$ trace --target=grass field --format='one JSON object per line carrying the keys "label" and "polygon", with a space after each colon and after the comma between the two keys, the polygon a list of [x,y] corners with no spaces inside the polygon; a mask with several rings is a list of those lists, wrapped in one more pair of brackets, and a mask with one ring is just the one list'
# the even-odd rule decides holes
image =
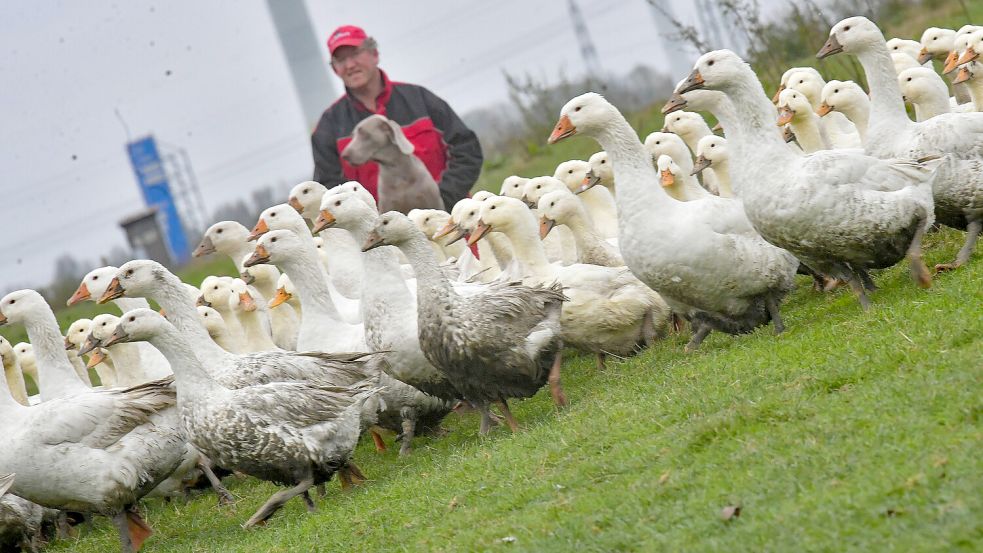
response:
{"label": "grass field", "polygon": [[[557,413],[546,391],[515,406],[524,430],[515,436],[502,427],[481,439],[475,415],[451,415],[444,438],[418,438],[413,456],[399,459],[394,447],[379,455],[365,439],[354,456],[371,481],[347,494],[332,482],[316,513],[308,514],[300,501],[290,502],[267,528],[247,532],[238,527],[277,488],[250,478],[226,480],[238,500],[235,508],[219,508],[212,494],[197,494],[192,501],[147,501],[147,517],[158,533],[146,544],[146,552],[224,551],[233,552],[340,550],[379,551],[641,551],[666,550],[707,551],[980,551],[983,539],[983,262],[978,254],[969,268],[938,276],[928,292],[915,288],[902,266],[878,274],[873,310],[864,314],[849,292],[818,294],[804,278],[783,307],[788,331],[776,338],[769,327],[742,338],[713,334],[695,355],[682,353],[687,334],[675,335],[638,356],[597,372],[590,357],[569,357],[563,380],[572,404]],[[82,528],[79,540],[53,543],[53,551],[103,552],[116,548],[116,536],[107,520],[98,519],[93,530]],[[947,262],[958,249],[962,234],[947,230],[927,237],[927,261]],[[740,515],[724,521],[720,510],[740,505]]]}

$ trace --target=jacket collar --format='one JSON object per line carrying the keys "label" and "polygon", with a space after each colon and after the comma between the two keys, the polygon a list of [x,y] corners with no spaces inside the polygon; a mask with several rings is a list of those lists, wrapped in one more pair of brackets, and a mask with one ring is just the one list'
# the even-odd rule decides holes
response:
{"label": "jacket collar", "polygon": [[380,76],[384,87],[376,99],[376,111],[372,111],[360,101],[352,94],[351,90],[346,87],[346,92],[356,109],[364,112],[385,115],[387,105],[392,93],[393,85],[385,72],[380,69]]}

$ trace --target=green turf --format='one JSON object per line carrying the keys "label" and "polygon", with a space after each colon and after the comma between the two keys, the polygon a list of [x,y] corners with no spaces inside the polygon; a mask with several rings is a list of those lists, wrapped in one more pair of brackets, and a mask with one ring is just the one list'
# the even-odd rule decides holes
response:
{"label": "green turf", "polygon": [[[978,254],[969,268],[938,276],[928,292],[914,287],[902,265],[878,274],[873,310],[864,314],[849,292],[816,293],[804,277],[784,306],[787,333],[775,338],[768,327],[742,338],[713,334],[696,354],[683,354],[686,333],[673,336],[640,355],[597,373],[590,358],[570,355],[563,369],[570,406],[558,414],[545,391],[514,407],[525,429],[515,436],[502,427],[481,439],[475,415],[451,415],[444,438],[418,438],[412,457],[399,459],[394,446],[381,455],[364,439],[354,457],[371,480],[355,492],[343,493],[334,481],[313,515],[296,499],[272,519],[268,528],[244,532],[239,526],[277,488],[250,478],[226,480],[239,500],[234,509],[218,507],[211,493],[197,494],[190,502],[147,500],[147,516],[158,533],[146,544],[146,552],[359,550],[364,551],[463,551],[511,549],[526,551],[919,551],[980,550],[983,546],[983,337],[983,260]],[[55,542],[52,551],[109,551],[117,545],[110,522],[100,519],[76,541]],[[928,262],[950,261],[960,245],[962,234],[948,230],[927,237]],[[740,515],[726,522],[720,514],[725,507],[740,505]]]}

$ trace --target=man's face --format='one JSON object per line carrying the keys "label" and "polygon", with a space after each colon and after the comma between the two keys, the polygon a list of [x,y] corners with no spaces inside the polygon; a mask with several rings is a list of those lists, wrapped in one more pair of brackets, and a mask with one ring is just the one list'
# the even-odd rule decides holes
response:
{"label": "man's face", "polygon": [[361,46],[341,46],[336,49],[332,57],[332,67],[335,72],[343,81],[346,87],[353,89],[363,88],[373,78],[377,78],[378,72],[379,55],[377,50],[368,50]]}

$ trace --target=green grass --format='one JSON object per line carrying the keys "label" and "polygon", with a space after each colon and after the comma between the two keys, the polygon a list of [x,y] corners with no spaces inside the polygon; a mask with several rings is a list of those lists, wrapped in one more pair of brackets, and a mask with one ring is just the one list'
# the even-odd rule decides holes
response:
{"label": "green grass", "polygon": [[[365,439],[354,456],[371,481],[347,494],[331,483],[315,514],[308,514],[299,500],[292,501],[264,529],[245,531],[239,527],[277,487],[248,478],[226,479],[239,501],[234,509],[218,507],[211,493],[173,502],[147,501],[147,517],[158,533],[146,544],[146,552],[359,550],[364,551],[656,551],[977,551],[983,548],[983,395],[983,261],[978,254],[968,268],[938,276],[928,292],[915,288],[901,265],[878,274],[873,310],[864,314],[849,292],[815,293],[804,278],[784,306],[787,333],[775,338],[768,327],[742,337],[713,334],[695,355],[682,353],[687,334],[674,335],[636,357],[596,372],[592,358],[570,355],[564,365],[564,382],[571,404],[557,413],[546,391],[514,407],[525,429],[514,436],[502,427],[481,439],[475,415],[451,415],[444,438],[418,438],[412,457],[399,459],[394,448],[379,455]],[[109,551],[117,544],[109,521],[100,519],[76,541],[55,542],[51,551]],[[927,237],[927,257],[930,264],[952,259],[963,234],[948,230]],[[741,505],[741,516],[724,522],[719,511],[729,505]]]}

